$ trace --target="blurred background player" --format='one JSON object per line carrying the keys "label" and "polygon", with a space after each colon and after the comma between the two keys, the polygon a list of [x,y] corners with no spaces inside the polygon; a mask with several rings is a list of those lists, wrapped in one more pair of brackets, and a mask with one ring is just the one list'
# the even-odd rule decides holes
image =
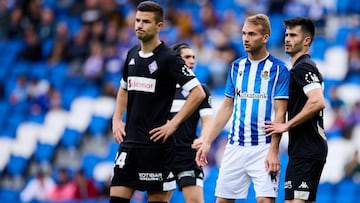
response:
{"label": "blurred background player", "polygon": [[[208,88],[204,85],[202,85],[206,95],[205,99],[191,116],[181,124],[174,134],[176,141],[176,148],[175,175],[179,190],[182,191],[187,203],[204,203],[203,188],[203,180],[204,176],[203,169],[197,165],[195,161],[196,153],[196,149],[200,146],[202,138],[203,131],[210,128],[212,120],[213,110],[211,106],[211,96]],[[177,52],[182,57],[189,69],[194,70],[195,58],[194,52],[188,44],[184,43],[178,43],[172,46],[173,50]],[[185,102],[189,93],[189,92],[183,89],[177,84],[176,92],[171,110],[171,118],[179,111]],[[201,130],[200,137],[197,136],[197,129],[199,118],[201,121]],[[169,201],[171,198],[172,190],[169,194]]]}

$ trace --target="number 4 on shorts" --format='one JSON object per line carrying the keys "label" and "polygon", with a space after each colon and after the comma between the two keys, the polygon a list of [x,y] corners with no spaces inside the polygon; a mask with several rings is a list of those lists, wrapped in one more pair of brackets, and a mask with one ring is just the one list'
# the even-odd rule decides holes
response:
{"label": "number 4 on shorts", "polygon": [[116,165],[120,166],[119,167],[119,168],[123,168],[123,167],[125,164],[125,162],[127,154],[126,152],[121,152],[116,161]]}

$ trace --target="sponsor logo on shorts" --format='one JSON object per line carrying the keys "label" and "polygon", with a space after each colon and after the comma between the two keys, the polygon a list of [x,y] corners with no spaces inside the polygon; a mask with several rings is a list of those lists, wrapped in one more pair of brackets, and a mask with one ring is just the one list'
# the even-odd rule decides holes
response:
{"label": "sponsor logo on shorts", "polygon": [[286,189],[291,189],[292,187],[292,182],[290,181],[286,181],[284,187]]}
{"label": "sponsor logo on shorts", "polygon": [[162,175],[162,173],[138,173],[139,179],[139,180],[144,181],[161,181],[163,180]]}
{"label": "sponsor logo on shorts", "polygon": [[194,170],[190,170],[192,171],[184,171],[179,173],[178,175],[178,179],[180,179],[184,177],[195,177],[195,173]]}
{"label": "sponsor logo on shorts", "polygon": [[294,193],[294,199],[308,200],[310,192],[308,191],[301,191],[295,190]]}
{"label": "sponsor logo on shorts", "polygon": [[298,188],[301,189],[309,189],[309,188],[306,182],[304,181],[302,181],[302,182]]}
{"label": "sponsor logo on shorts", "polygon": [[156,80],[154,79],[142,77],[128,77],[128,90],[142,91],[145,92],[155,92]]}
{"label": "sponsor logo on shorts", "polygon": [[175,177],[173,173],[171,172],[170,172],[166,179],[171,179]]}

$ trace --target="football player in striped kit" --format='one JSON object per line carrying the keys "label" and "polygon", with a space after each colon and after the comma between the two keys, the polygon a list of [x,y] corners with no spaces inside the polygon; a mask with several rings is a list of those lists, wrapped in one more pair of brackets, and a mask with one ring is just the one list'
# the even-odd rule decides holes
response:
{"label": "football player in striped kit", "polygon": [[211,129],[209,133],[205,135],[203,143],[197,153],[196,161],[201,166],[205,166],[207,163],[206,157],[210,149],[211,144],[219,134],[231,117],[231,128],[228,135],[228,141],[221,162],[215,192],[217,199],[216,203],[231,203],[238,199],[246,199],[251,182],[253,183],[258,203],[274,203],[278,193],[280,164],[278,154],[279,145],[281,134],[277,134],[272,136],[267,136],[263,127],[266,121],[284,122],[285,118],[289,93],[289,71],[284,62],[271,55],[267,50],[266,45],[270,35],[270,22],[268,17],[263,14],[257,14],[252,16],[247,17],[242,28],[242,39],[244,48],[248,55],[237,59],[232,63],[229,71],[225,89],[225,96],[222,104],[217,112]]}

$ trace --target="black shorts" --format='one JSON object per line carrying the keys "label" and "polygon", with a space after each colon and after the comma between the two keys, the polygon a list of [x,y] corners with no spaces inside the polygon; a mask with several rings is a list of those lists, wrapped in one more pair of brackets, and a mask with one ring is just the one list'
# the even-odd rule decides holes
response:
{"label": "black shorts", "polygon": [[179,190],[182,191],[182,188],[186,186],[198,186],[203,187],[203,180],[204,174],[202,168],[197,165],[195,161],[196,151],[192,149],[179,149],[178,147],[176,154],[176,158],[175,165],[174,169],[177,183]]}
{"label": "black shorts", "polygon": [[111,182],[111,186],[126,186],[142,191],[168,191],[176,188],[176,182],[173,169],[175,154],[175,150],[173,146],[168,147],[158,148],[134,148],[120,147],[116,156],[114,168],[114,174]]}
{"label": "black shorts", "polygon": [[285,200],[301,199],[307,201],[315,201],[320,178],[325,162],[319,160],[304,158],[293,158],[295,159],[290,159],[286,170],[285,181],[285,187],[284,185],[285,193]]}

